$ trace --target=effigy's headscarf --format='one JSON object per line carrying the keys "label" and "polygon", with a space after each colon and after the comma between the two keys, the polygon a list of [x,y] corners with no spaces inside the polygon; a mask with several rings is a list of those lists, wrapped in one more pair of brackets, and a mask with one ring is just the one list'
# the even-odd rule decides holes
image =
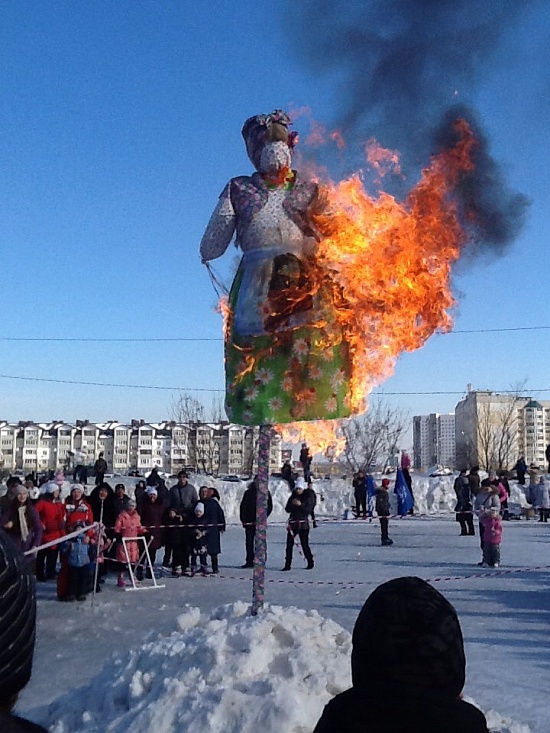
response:
{"label": "effigy's headscarf", "polygon": [[295,131],[290,132],[288,128],[292,123],[289,116],[283,110],[276,110],[272,113],[258,115],[248,118],[243,125],[242,132],[246,147],[248,156],[255,168],[259,168],[261,152],[263,147],[269,142],[281,141],[286,143],[290,149],[292,151],[298,140],[298,135]]}
{"label": "effigy's headscarf", "polygon": [[10,707],[14,699],[27,683],[31,674],[35,637],[36,609],[36,595],[34,579],[28,563],[22,553],[4,532],[0,529],[0,708]]}
{"label": "effigy's headscarf", "polygon": [[358,617],[353,631],[352,668],[353,687],[423,691],[447,697],[457,698],[465,684],[465,655],[461,628],[456,612],[453,607],[441,594],[425,581],[416,577],[403,577],[386,582],[374,590],[365,603]]}

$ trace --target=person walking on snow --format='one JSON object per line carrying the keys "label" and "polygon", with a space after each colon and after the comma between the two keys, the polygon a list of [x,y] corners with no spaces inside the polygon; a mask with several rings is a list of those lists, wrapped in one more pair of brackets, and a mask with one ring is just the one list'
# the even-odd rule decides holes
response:
{"label": "person walking on snow", "polygon": [[286,544],[285,563],[282,571],[289,571],[291,568],[293,549],[296,535],[298,534],[304,556],[307,562],[307,569],[312,569],[314,566],[314,559],[309,544],[309,532],[310,528],[308,518],[313,508],[313,497],[307,488],[303,477],[298,477],[295,482],[295,487],[290,497],[287,502],[285,509],[289,515]]}
{"label": "person walking on snow", "polygon": [[392,546],[394,541],[389,538],[388,530],[389,526],[390,506],[389,492],[390,480],[388,479],[383,479],[380,488],[376,490],[375,498],[376,506],[376,512],[380,520],[381,536],[381,546]]}

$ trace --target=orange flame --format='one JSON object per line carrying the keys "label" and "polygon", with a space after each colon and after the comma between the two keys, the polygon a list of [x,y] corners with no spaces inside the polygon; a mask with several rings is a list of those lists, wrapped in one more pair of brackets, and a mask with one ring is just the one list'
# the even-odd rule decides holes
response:
{"label": "orange flame", "polygon": [[[435,156],[403,203],[399,203],[389,194],[382,192],[375,198],[368,195],[358,174],[336,184],[329,182],[323,183],[328,202],[327,210],[315,217],[315,224],[324,235],[317,250],[318,277],[332,287],[335,315],[349,345],[352,367],[349,403],[355,413],[364,412],[367,398],[373,387],[390,377],[399,354],[420,348],[434,332],[451,330],[452,320],[449,311],[455,303],[450,286],[451,266],[458,258],[466,239],[452,194],[461,173],[473,169],[471,154],[477,141],[465,120],[457,120],[454,127],[461,137],[455,146]],[[290,439],[298,433],[317,450],[335,441],[339,426],[338,421],[278,425],[284,439]],[[366,150],[370,161],[379,172],[382,165],[398,170],[399,160],[395,152],[377,148],[370,140]]]}

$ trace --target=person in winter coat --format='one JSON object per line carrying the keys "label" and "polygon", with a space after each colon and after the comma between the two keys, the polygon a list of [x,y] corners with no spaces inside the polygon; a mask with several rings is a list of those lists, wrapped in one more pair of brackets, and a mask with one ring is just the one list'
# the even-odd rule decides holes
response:
{"label": "person in winter coat", "polygon": [[[47,482],[42,488],[41,496],[35,505],[35,509],[38,515],[43,528],[42,543],[48,543],[63,536],[65,525],[65,505],[59,500],[60,490],[58,485],[53,482]],[[59,549],[57,545],[46,548],[38,551],[36,561],[36,574],[37,580],[43,582],[55,579]]]}
{"label": "person in winter coat", "polygon": [[126,493],[126,488],[124,484],[120,483],[115,485],[114,496],[114,503],[115,509],[117,516],[123,511],[127,510],[129,504],[130,498]]}
{"label": "person in winter coat", "polygon": [[307,443],[302,443],[299,458],[301,464],[303,469],[304,477],[306,484],[310,482],[311,475],[311,471],[312,455]]}
{"label": "person in winter coat", "polygon": [[[240,520],[245,530],[245,539],[246,559],[242,568],[252,568],[254,561],[254,544],[256,528],[256,506],[258,487],[258,477],[256,476],[244,493],[240,504],[239,511]],[[271,515],[273,508],[273,503],[271,494],[268,489],[267,500],[267,516]]]}
{"label": "person in winter coat", "polygon": [[107,536],[111,539],[114,535],[114,527],[118,513],[115,501],[115,493],[109,484],[105,482],[94,488],[89,497],[88,502],[92,509],[93,520],[102,523],[106,530]]}
{"label": "person in winter coat", "polygon": [[103,452],[100,452],[98,458],[94,463],[95,479],[95,486],[99,485],[104,482],[104,478],[108,468],[107,462],[105,461]]}
{"label": "person in winter coat", "polygon": [[[76,601],[85,601],[90,583],[90,565],[91,561],[90,554],[90,538],[87,534],[83,533],[69,540],[63,544],[62,552],[66,555],[68,568],[68,590],[67,594],[63,599],[68,602]],[[78,520],[75,525],[75,529],[80,526],[84,527],[82,520]]]}
{"label": "person in winter coat", "polygon": [[284,463],[281,468],[281,474],[283,478],[288,484],[291,491],[295,489],[295,482],[294,475],[292,467],[290,460],[286,459]]}
{"label": "person in winter coat", "polygon": [[221,533],[225,532],[226,526],[225,516],[222,508],[216,496],[220,497],[216,489],[204,486],[200,488],[199,497],[204,506],[204,516],[205,522],[208,528],[207,537],[207,552],[211,560],[212,573],[217,574],[219,571],[218,560],[218,556],[221,552]]}
{"label": "person in winter coat", "polygon": [[190,576],[189,559],[191,539],[190,530],[187,525],[187,521],[173,509],[166,509],[164,515],[163,522],[165,526],[163,536],[165,551],[165,555],[163,561],[163,569],[171,568],[171,573],[172,577],[179,577],[178,567],[181,571],[181,575]]}
{"label": "person in winter coat", "polygon": [[481,483],[480,492],[475,496],[474,507],[479,519],[479,525],[480,545],[482,552],[482,560],[478,565],[482,566],[484,562],[483,554],[484,544],[484,532],[483,517],[485,513],[490,513],[492,509],[497,509],[500,514],[500,501],[498,495],[498,486],[490,483],[488,478]]}
{"label": "person in winter coat", "polygon": [[470,491],[470,484],[466,473],[466,469],[461,469],[459,475],[454,482],[454,488],[457,499],[457,503],[455,508],[456,516],[456,521],[459,522],[462,536],[469,535],[475,535],[471,498]]}
{"label": "person in winter coat", "polygon": [[367,489],[365,473],[360,469],[354,476],[352,484],[354,495],[357,519],[361,515],[365,520],[367,517]]}
{"label": "person in winter coat", "polygon": [[12,500],[16,498],[18,488],[22,483],[19,477],[10,476],[7,480],[6,485],[6,492],[0,499],[0,518],[7,512],[12,502]]}
{"label": "person in winter coat", "polygon": [[[18,547],[24,552],[31,550],[41,544],[43,530],[38,514],[30,499],[28,489],[22,485],[17,486],[17,492],[8,509],[2,516],[0,521],[0,525]],[[30,564],[34,566],[34,557]]]}
{"label": "person in winter coat", "polygon": [[200,572],[204,575],[208,574],[207,558],[208,552],[208,535],[210,530],[207,519],[205,515],[205,506],[200,500],[195,506],[194,510],[193,527],[191,531],[192,540],[191,571],[193,577],[197,571],[197,559],[199,560],[200,568]]}
{"label": "person in winter coat", "polygon": [[29,565],[24,556],[4,531],[0,530],[0,628],[2,632],[2,642],[0,646],[0,732],[5,733],[48,733],[44,728],[12,713],[19,694],[26,686],[31,676],[35,640],[36,620],[36,587]]}
{"label": "person in winter coat", "polygon": [[185,519],[190,519],[192,516],[193,509],[199,498],[195,486],[189,483],[188,478],[188,474],[184,471],[179,471],[177,484],[170,489],[169,498],[169,507],[172,508]]}
{"label": "person in winter coat", "polygon": [[142,505],[146,497],[147,483],[143,480],[139,480],[136,484],[134,492],[134,496],[137,503],[137,508],[140,513]]}
{"label": "person in winter coat", "polygon": [[[140,514],[142,524],[147,531],[149,536],[148,546],[151,563],[154,567],[157,551],[163,546],[163,533],[162,529],[164,514],[164,508],[162,504],[158,499],[158,492],[156,488],[150,486],[147,490],[142,506]],[[148,567],[146,573],[147,577],[151,577],[150,569]]]}
{"label": "person in winter coat", "polygon": [[351,659],[352,687],[332,699],[326,706],[315,728],[314,733],[461,733],[488,733],[487,721],[479,709],[461,698],[466,676],[466,662],[462,632],[455,609],[438,591],[422,579],[415,577],[402,577],[387,582],[377,587],[368,598],[358,616],[353,630]]}
{"label": "person in winter coat", "polygon": [[514,467],[519,485],[525,485],[525,475],[528,469],[527,465],[523,456],[520,456]]}
{"label": "person in winter coat", "polygon": [[501,505],[503,512],[503,520],[509,520],[509,511],[508,502],[511,495],[511,491],[508,476],[508,471],[502,469],[498,474],[498,480],[502,487],[505,493],[505,497],[501,498]]}
{"label": "person in winter coat", "polygon": [[539,481],[534,490],[533,495],[534,500],[533,505],[539,512],[539,522],[547,522],[550,515],[550,492],[549,487],[543,476],[540,476]]}
{"label": "person in winter coat", "polygon": [[288,500],[285,509],[289,515],[287,531],[285,558],[285,564],[282,570],[287,572],[291,569],[293,549],[296,535],[298,534],[304,557],[307,562],[307,569],[312,569],[314,566],[314,560],[312,552],[309,545],[309,532],[310,528],[308,518],[313,508],[313,497],[310,492],[306,487],[305,481],[302,477],[298,477],[295,482],[295,487]]}
{"label": "person in winter coat", "polygon": [[[115,525],[115,536],[118,542],[116,549],[116,558],[120,565],[119,576],[117,582],[118,587],[123,587],[126,585],[124,577],[128,563],[136,564],[139,560],[140,554],[140,547],[138,541],[133,538],[146,534],[146,530],[142,525],[135,500],[130,499],[126,510],[121,511],[117,518]],[[122,538],[130,538],[127,542],[123,543]]]}
{"label": "person in winter coat", "polygon": [[529,478],[529,490],[531,490],[539,483],[540,469],[533,463],[531,463],[528,470]]}
{"label": "person in winter coat", "polygon": [[85,527],[93,524],[93,512],[91,507],[85,499],[83,487],[79,484],[76,484],[71,487],[70,493],[65,502],[66,519],[65,517],[67,533],[72,532],[77,522],[82,522]]}
{"label": "person in winter coat", "polygon": [[484,538],[483,553],[483,566],[494,567],[499,567],[500,561],[500,548],[502,533],[502,518],[498,509],[495,506],[488,511],[485,511],[481,517],[481,521],[483,525],[483,534]]}
{"label": "person in winter coat", "polygon": [[375,509],[380,522],[381,536],[381,546],[389,546],[393,545],[393,540],[390,539],[388,534],[389,524],[390,508],[389,489],[390,483],[389,479],[382,479],[381,486],[375,493]]}

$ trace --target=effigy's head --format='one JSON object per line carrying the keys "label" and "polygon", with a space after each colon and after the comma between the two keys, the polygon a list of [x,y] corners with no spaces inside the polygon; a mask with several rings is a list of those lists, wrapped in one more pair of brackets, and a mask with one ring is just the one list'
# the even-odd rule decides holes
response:
{"label": "effigy's head", "polygon": [[285,168],[290,168],[293,149],[297,141],[298,137],[296,132],[290,132],[288,128],[292,124],[288,115],[281,110],[276,110],[270,114],[253,116],[247,119],[242,128],[242,134],[245,141],[248,156],[257,171],[264,174],[273,175]]}

